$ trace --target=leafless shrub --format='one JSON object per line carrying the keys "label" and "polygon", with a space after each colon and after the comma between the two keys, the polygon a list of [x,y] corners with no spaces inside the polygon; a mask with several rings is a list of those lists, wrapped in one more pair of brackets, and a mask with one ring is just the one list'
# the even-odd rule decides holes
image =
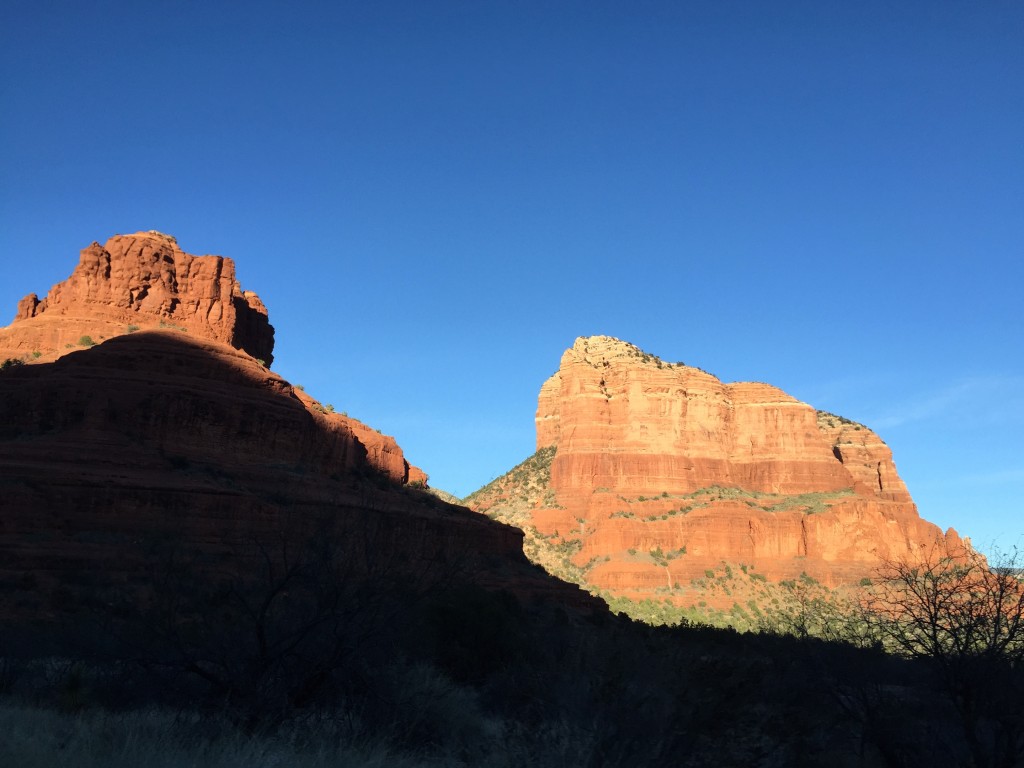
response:
{"label": "leafless shrub", "polygon": [[936,685],[955,711],[970,754],[971,765],[1010,768],[1024,761],[1024,583],[1019,575],[1020,555],[1015,551],[992,568],[980,554],[965,548],[954,551],[934,550],[916,561],[888,562],[880,571],[876,585],[864,602],[864,616],[888,648],[908,658],[920,660],[932,671]]}

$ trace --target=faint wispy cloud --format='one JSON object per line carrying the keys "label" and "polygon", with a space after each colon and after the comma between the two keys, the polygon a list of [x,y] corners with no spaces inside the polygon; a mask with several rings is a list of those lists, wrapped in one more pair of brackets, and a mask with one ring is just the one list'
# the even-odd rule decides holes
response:
{"label": "faint wispy cloud", "polygon": [[907,402],[871,420],[872,425],[877,429],[884,429],[899,426],[909,422],[924,420],[946,413],[950,410],[959,402],[963,402],[972,391],[972,386],[968,383],[964,382],[930,394],[924,394],[918,399]]}
{"label": "faint wispy cloud", "polygon": [[925,392],[896,406],[887,408],[868,422],[873,428],[882,429],[894,428],[913,422],[935,419],[951,419],[962,422],[989,422],[993,420],[1024,420],[1024,377],[1014,376],[999,376],[995,377],[977,377],[954,382],[941,389]]}
{"label": "faint wispy cloud", "polygon": [[1007,483],[1024,483],[1024,467],[1014,468],[966,475],[961,478],[962,482],[977,485],[995,485]]}

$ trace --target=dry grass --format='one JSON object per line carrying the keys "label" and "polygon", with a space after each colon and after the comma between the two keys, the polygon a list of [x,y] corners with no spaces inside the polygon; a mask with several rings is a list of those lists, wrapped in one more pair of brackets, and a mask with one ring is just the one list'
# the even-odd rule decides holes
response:
{"label": "dry grass", "polygon": [[385,743],[341,737],[336,726],[326,722],[315,735],[308,727],[291,726],[274,733],[247,735],[224,724],[190,714],[156,709],[138,712],[114,713],[99,710],[71,713],[14,704],[0,705],[0,752],[7,765],[23,768],[133,768],[181,768],[188,765],[211,768],[320,768],[344,766],[378,767],[429,766],[449,764],[443,761],[412,758],[397,754]]}

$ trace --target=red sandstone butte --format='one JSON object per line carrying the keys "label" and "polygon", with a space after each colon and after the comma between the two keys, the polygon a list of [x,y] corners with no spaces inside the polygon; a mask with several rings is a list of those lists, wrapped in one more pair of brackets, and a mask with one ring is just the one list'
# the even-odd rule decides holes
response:
{"label": "red sandstone butte", "polygon": [[[15,323],[0,331],[0,358],[17,357],[32,364],[0,369],[0,584],[0,619],[73,625],[72,613],[136,586],[145,590],[153,552],[170,543],[214,566],[244,573],[244,554],[257,546],[297,546],[315,538],[351,558],[353,578],[374,579],[376,573],[422,587],[451,576],[479,585],[592,610],[601,609],[585,592],[540,573],[522,554],[522,533],[408,486],[426,486],[427,474],[409,465],[395,440],[356,420],[332,412],[267,368],[273,352],[273,332],[260,299],[239,288],[230,258],[185,255],[170,236],[151,232],[111,238],[106,245],[86,248],[74,273],[39,302],[33,295],[20,302]],[[82,335],[91,335],[95,345],[77,344]]]}
{"label": "red sandstone butte", "polygon": [[174,237],[153,231],[111,237],[103,247],[96,242],[81,251],[79,263],[68,279],[54,286],[42,300],[32,293],[19,301],[13,323],[0,331],[0,359],[19,358],[27,362],[48,362],[80,346],[84,336],[96,343],[138,329],[172,328],[200,338],[221,342],[244,351],[269,366],[273,360],[274,333],[265,306],[256,294],[242,289],[236,277],[234,261],[221,256],[195,256],[182,251]]}
{"label": "red sandstone butte", "polygon": [[[663,361],[615,338],[597,336],[579,339],[563,354],[559,369],[541,388],[536,419],[538,449],[555,447],[547,493],[534,495],[528,521],[543,534],[581,542],[574,562],[587,568],[585,578],[591,586],[635,597],[686,584],[723,562],[751,564],[771,579],[791,578],[804,572],[832,586],[871,577],[882,560],[912,556],[943,541],[954,548],[960,538],[922,519],[895,467],[890,450],[875,433],[864,426],[817,410],[767,383],[725,383],[698,368]],[[674,554],[665,566],[647,555],[653,550]]]}
{"label": "red sandstone butte", "polygon": [[[95,243],[81,251],[79,264],[67,280],[54,286],[42,301],[31,293],[19,302],[13,324],[0,330],[0,359],[14,358],[27,363],[47,363],[88,345],[81,343],[86,336],[93,344],[124,335],[151,330],[225,344],[243,352],[264,368],[273,361],[274,331],[269,321],[267,308],[255,293],[242,290],[235,276],[234,260],[220,256],[196,256],[183,252],[173,236],[153,231],[111,237],[103,247]],[[365,449],[368,464],[396,482],[426,485],[427,474],[409,465],[394,439],[344,416],[324,413],[314,399],[300,392],[295,397],[318,419],[344,426]]]}

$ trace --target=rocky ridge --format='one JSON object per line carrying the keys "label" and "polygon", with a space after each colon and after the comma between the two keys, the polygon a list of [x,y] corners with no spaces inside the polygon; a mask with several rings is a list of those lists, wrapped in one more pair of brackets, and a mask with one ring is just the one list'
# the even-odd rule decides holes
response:
{"label": "rocky ridge", "polygon": [[815,409],[767,383],[724,383],[701,369],[664,361],[618,339],[599,336],[579,339],[563,354],[558,371],[542,385],[538,402],[536,472],[510,473],[466,500],[475,509],[524,528],[563,553],[578,570],[578,581],[593,589],[636,598],[657,597],[683,603],[706,599],[697,582],[726,564],[754,566],[760,575],[776,581],[806,575],[833,587],[870,578],[882,560],[913,556],[939,542],[955,549],[960,538],[921,519],[883,441],[866,426]]}

